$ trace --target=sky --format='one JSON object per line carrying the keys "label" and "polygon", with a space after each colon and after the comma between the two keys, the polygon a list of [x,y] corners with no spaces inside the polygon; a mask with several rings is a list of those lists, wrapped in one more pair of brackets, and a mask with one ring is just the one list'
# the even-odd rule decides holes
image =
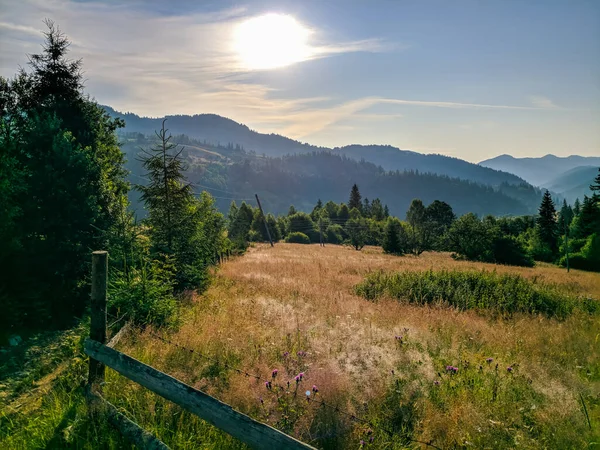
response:
{"label": "sky", "polygon": [[388,144],[408,150],[449,155],[476,162],[502,154],[524,157],[577,154],[600,157],[600,0],[459,0],[453,1],[413,0],[195,1],[154,1],[0,0],[0,75],[11,78],[21,66],[27,68],[27,55],[39,52],[43,42],[44,18],[52,19],[71,40],[71,57],[83,59],[86,91],[101,104],[145,116],[212,113],[228,117],[261,132],[282,134],[312,144],[332,147],[350,144]]}

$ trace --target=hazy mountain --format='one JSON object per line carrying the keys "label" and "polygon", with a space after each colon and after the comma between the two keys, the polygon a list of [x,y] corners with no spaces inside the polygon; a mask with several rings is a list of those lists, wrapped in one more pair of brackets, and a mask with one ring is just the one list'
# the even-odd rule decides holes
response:
{"label": "hazy mountain", "polygon": [[600,157],[586,157],[575,155],[564,157],[558,157],[554,155],[549,155],[539,158],[518,158],[508,155],[503,155],[480,162],[478,165],[512,173],[524,179],[531,184],[538,186],[542,186],[550,180],[550,181],[559,177],[564,173],[572,169],[583,166],[589,166],[600,167]]}
{"label": "hazy mountain", "polygon": [[[182,134],[198,140],[202,143],[216,146],[231,143],[242,146],[245,150],[272,156],[280,156],[297,153],[304,153],[320,150],[332,151],[359,160],[363,159],[381,166],[386,170],[417,170],[421,172],[440,174],[495,186],[505,183],[517,185],[525,181],[514,175],[490,169],[455,158],[433,154],[429,155],[403,150],[389,146],[373,145],[369,146],[353,145],[332,149],[314,146],[275,134],[265,134],[254,131],[246,126],[229,119],[213,114],[201,114],[192,116],[182,115],[166,116],[168,130],[174,135]],[[126,131],[150,135],[161,126],[162,118],[148,118],[129,113],[120,113],[105,105],[105,108],[110,115],[123,118],[126,123]]]}
{"label": "hazy mountain", "polygon": [[373,145],[368,146],[360,145],[350,145],[344,147],[333,149],[347,156],[357,159],[364,159],[381,166],[388,170],[417,170],[421,172],[440,174],[496,186],[502,183],[521,184],[524,180],[512,174],[480,166],[457,158],[436,154],[423,154],[411,151],[403,150],[391,146]]}
{"label": "hazy mountain", "polygon": [[542,186],[550,190],[559,194],[563,197],[570,203],[574,202],[576,198],[583,199],[584,195],[591,195],[591,191],[589,187],[592,183],[598,172],[597,166],[580,166],[565,172],[558,177],[541,184]]}
{"label": "hazy mountain", "polygon": [[[276,213],[286,213],[291,203],[301,210],[310,211],[319,198],[325,201],[346,202],[351,185],[357,182],[363,196],[372,199],[378,197],[388,205],[392,214],[403,217],[411,201],[417,197],[428,203],[436,199],[448,202],[458,214],[473,212],[478,214],[511,215],[530,214],[535,212],[541,199],[541,191],[525,183],[518,185],[504,183],[496,187],[445,176],[413,171],[387,171],[375,164],[350,158],[338,152],[318,151],[279,157],[266,157],[246,152],[232,145],[214,146],[198,142],[186,136],[176,135],[174,141],[185,145],[184,155],[188,166],[186,176],[196,191],[208,190],[215,198],[221,211],[227,211],[232,200],[253,202],[254,193],[259,193],[266,211]],[[144,184],[144,172],[139,160],[140,147],[147,148],[152,144],[151,138],[138,133],[127,133],[121,137],[128,162],[127,167],[131,172],[130,179],[133,183]],[[139,208],[139,193],[132,191],[130,198],[140,217],[144,214]]]}

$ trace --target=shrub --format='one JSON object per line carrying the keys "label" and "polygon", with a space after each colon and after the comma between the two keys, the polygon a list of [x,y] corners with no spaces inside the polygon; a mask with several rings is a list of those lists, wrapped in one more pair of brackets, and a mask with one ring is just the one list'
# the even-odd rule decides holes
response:
{"label": "shrub", "polygon": [[510,265],[533,267],[534,263],[533,259],[526,251],[523,244],[514,237],[507,235],[497,235],[493,241],[493,247],[494,259],[496,263]]}
{"label": "shrub", "polygon": [[341,244],[343,241],[343,229],[340,225],[334,224],[336,225],[331,225],[327,227],[326,232],[326,242],[333,244]]}
{"label": "shrub", "polygon": [[127,319],[140,324],[154,324],[159,326],[172,325],[177,321],[177,305],[174,295],[174,278],[173,267],[168,258],[165,262],[155,260],[142,262],[141,268],[132,268],[126,273],[120,273],[115,277],[115,281],[110,284],[108,292],[108,301],[109,309],[120,316],[126,315]]}
{"label": "shrub", "polygon": [[444,304],[463,310],[471,309],[484,310],[492,310],[504,314],[519,312],[534,313],[541,313],[549,316],[564,317],[576,308],[589,312],[600,311],[600,303],[593,299],[580,299],[560,292],[553,286],[528,280],[516,274],[500,274],[484,271],[432,271],[406,272],[387,274],[380,272],[375,272],[367,276],[364,281],[355,287],[356,293],[370,300],[386,295],[399,300],[422,305],[427,304]]}
{"label": "shrub", "polygon": [[286,239],[286,242],[289,243],[306,244],[310,244],[311,242],[309,237],[305,234],[301,232],[291,232]]}
{"label": "shrub", "polygon": [[[596,271],[600,272],[600,234],[593,234],[586,239],[584,245],[580,247],[580,251],[569,256],[569,264],[571,268],[590,271]],[[561,266],[566,266],[566,256],[563,256],[560,261]]]}

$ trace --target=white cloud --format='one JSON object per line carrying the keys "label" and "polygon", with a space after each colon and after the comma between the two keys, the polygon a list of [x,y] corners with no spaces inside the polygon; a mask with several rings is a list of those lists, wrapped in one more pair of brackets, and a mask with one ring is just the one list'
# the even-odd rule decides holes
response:
{"label": "white cloud", "polygon": [[[533,106],[518,106],[436,101],[409,100],[379,97],[367,97],[338,102],[326,97],[284,98],[267,85],[251,82],[250,74],[242,69],[237,57],[232,51],[234,28],[242,20],[248,17],[247,9],[238,8],[206,13],[193,13],[183,16],[163,16],[144,8],[95,2],[74,2],[66,0],[22,0],[3,7],[3,20],[0,24],[3,44],[0,48],[1,74],[10,77],[26,60],[25,54],[39,50],[42,42],[43,18],[52,18],[72,40],[72,57],[83,58],[87,90],[101,102],[108,104],[119,110],[154,116],[211,112],[229,117],[265,132],[276,132],[300,139],[349,118],[373,121],[400,117],[401,113],[395,111],[389,114],[370,114],[364,111],[375,105],[388,104],[392,105],[460,109],[496,109],[521,110],[548,109],[553,103],[539,96]],[[360,40],[351,42],[323,42],[323,36],[319,42],[313,42],[314,59],[350,52],[377,52],[403,48],[377,39]]]}

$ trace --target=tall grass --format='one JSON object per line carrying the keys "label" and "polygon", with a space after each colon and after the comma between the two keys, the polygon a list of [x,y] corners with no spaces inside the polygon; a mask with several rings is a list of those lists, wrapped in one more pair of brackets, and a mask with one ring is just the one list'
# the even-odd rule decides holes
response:
{"label": "tall grass", "polygon": [[439,304],[452,306],[460,310],[490,310],[503,314],[521,312],[534,314],[539,313],[552,317],[564,318],[576,309],[591,313],[597,312],[600,308],[598,301],[585,297],[577,297],[564,293],[555,286],[526,279],[517,274],[499,274],[493,271],[450,271],[446,270],[436,271],[431,270],[419,272],[408,272],[386,273],[379,271],[368,274],[362,282],[355,286],[356,293],[370,300],[374,300],[384,295],[403,301],[420,305],[429,304]]}

